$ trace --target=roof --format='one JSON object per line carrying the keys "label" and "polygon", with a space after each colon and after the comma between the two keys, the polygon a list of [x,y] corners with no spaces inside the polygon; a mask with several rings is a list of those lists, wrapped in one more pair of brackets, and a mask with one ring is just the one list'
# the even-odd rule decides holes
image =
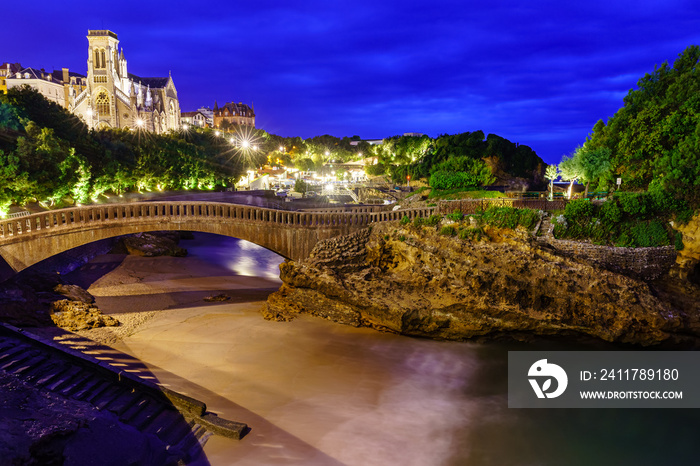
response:
{"label": "roof", "polygon": [[[62,83],[62,80],[57,80],[52,74],[47,72],[43,70],[39,70],[32,68],[24,68],[11,76],[11,78],[22,79],[36,79],[58,83]],[[31,75],[27,78],[23,76],[28,73]],[[49,76],[50,80],[46,80],[45,76]],[[18,73],[22,78],[17,78]]]}
{"label": "roof", "polygon": [[0,69],[5,70],[7,70],[9,65],[9,67],[10,73],[15,73],[20,70],[22,69],[22,67],[20,63],[14,63],[4,62],[0,67]]}
{"label": "roof", "polygon": [[114,39],[118,39],[117,34],[109,30],[88,30],[88,37],[91,36],[110,36],[114,38]]}
{"label": "roof", "polygon": [[[59,82],[63,80],[63,74],[62,70],[55,70],[52,72],[52,76]],[[79,73],[71,72],[69,70],[69,77],[73,77],[86,79],[86,76]]]}
{"label": "roof", "polygon": [[184,117],[194,117],[199,114],[206,118],[206,115],[203,114],[199,111],[193,111],[189,112],[181,112],[181,116]]}
{"label": "roof", "polygon": [[215,105],[215,111],[218,112],[218,117],[224,109],[228,109],[230,113],[243,114],[252,114],[254,117],[254,111],[246,104],[240,103],[230,102],[222,106],[217,108]]}
{"label": "roof", "polygon": [[170,78],[168,77],[155,77],[143,78],[135,75],[131,73],[128,73],[128,76],[132,81],[140,83],[141,85],[148,86],[151,88],[165,88],[167,85]]}

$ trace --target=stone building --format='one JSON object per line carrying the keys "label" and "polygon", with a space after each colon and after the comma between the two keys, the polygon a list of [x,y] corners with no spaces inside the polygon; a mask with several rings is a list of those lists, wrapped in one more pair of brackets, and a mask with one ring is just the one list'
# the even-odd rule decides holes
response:
{"label": "stone building", "polygon": [[69,97],[69,109],[82,118],[92,128],[121,128],[142,129],[158,133],[162,133],[180,128],[180,112],[179,101],[172,77],[141,78],[128,72],[123,49],[119,49],[119,41],[116,33],[108,30],[88,30],[87,88],[80,93]]}
{"label": "stone building", "polygon": [[6,85],[8,90],[16,87],[20,87],[26,85],[35,89],[49,100],[61,105],[62,107],[66,107],[66,102],[63,82],[55,78],[52,73],[49,73],[42,69],[38,70],[33,68],[25,68],[6,78]]}
{"label": "stone building", "polygon": [[14,64],[4,63],[0,69],[0,92],[5,90],[26,85],[33,88],[50,100],[71,111],[70,97],[81,93],[87,86],[87,80],[85,76],[72,72],[65,68],[48,73],[44,69],[22,68],[20,64]]}
{"label": "stone building", "polygon": [[208,126],[208,120],[205,114],[200,111],[195,111],[191,112],[181,112],[181,121],[183,125],[187,124],[200,127],[204,127]]}
{"label": "stone building", "polygon": [[7,86],[6,82],[7,78],[11,76],[22,69],[21,64],[17,63],[12,63],[4,62],[0,67],[0,92],[5,94],[7,90]]}
{"label": "stone building", "polygon": [[255,127],[255,115],[254,108],[240,102],[238,104],[230,102],[219,108],[216,102],[213,111],[213,119],[214,127],[224,129],[228,126],[234,125]]}

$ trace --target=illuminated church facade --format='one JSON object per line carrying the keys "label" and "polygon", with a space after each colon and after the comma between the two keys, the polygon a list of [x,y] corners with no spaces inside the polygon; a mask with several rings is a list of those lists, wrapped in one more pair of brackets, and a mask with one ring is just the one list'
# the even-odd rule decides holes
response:
{"label": "illuminated church facade", "polygon": [[69,109],[81,117],[92,129],[117,128],[142,129],[158,133],[162,133],[180,128],[180,108],[176,89],[171,76],[154,78],[141,78],[128,72],[123,49],[119,49],[118,37],[114,32],[107,30],[88,30],[87,88],[78,94],[74,90],[69,97]]}

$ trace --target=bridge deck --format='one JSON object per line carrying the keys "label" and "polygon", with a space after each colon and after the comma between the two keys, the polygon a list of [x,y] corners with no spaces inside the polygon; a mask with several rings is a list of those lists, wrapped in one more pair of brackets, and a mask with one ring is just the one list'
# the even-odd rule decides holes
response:
{"label": "bridge deck", "polygon": [[41,260],[69,249],[105,238],[141,232],[163,230],[185,230],[206,232],[235,237],[256,243],[290,259],[297,260],[307,256],[318,241],[350,233],[376,222],[395,221],[407,216],[411,219],[430,215],[435,212],[435,207],[389,211],[378,211],[374,206],[360,206],[349,212],[327,211],[290,211],[226,203],[208,202],[151,201],[122,204],[92,205],[44,212],[0,221],[0,254],[16,272]]}

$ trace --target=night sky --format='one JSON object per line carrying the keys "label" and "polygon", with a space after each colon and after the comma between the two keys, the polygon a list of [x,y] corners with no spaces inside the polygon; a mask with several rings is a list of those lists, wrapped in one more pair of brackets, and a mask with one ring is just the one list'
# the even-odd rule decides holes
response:
{"label": "night sky", "polygon": [[342,1],[197,1],[33,2],[5,2],[0,10],[3,18],[0,60],[50,70],[64,67],[86,74],[87,29],[109,29],[118,34],[131,73],[144,77],[173,75],[183,112],[236,100],[255,105],[257,127],[282,136],[311,137],[324,134],[371,139],[418,131],[433,136],[480,130],[531,146],[546,162],[555,163],[582,143],[598,119],[607,120],[622,104],[622,99],[642,76],[664,61],[672,62],[687,46],[700,43],[700,1],[600,1],[400,1],[364,0]]}

